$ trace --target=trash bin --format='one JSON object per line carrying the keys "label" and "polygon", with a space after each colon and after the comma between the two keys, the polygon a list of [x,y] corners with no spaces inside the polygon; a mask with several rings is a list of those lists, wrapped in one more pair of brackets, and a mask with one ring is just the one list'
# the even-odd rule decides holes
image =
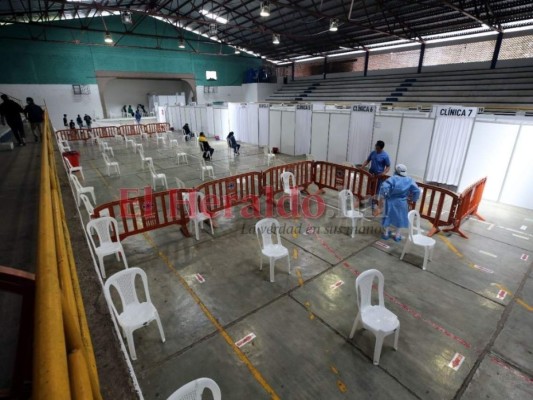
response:
{"label": "trash bin", "polygon": [[68,151],[62,153],[62,156],[68,159],[72,167],[78,167],[80,164],[79,160],[80,158],[80,153],[77,151]]}

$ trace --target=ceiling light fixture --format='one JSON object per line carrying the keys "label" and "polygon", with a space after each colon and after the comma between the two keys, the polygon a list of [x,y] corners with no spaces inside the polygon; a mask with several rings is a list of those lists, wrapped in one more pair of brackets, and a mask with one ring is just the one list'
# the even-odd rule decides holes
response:
{"label": "ceiling light fixture", "polygon": [[215,23],[211,23],[209,26],[209,33],[211,36],[215,36],[217,33],[217,25]]}
{"label": "ceiling light fixture", "polygon": [[235,50],[234,54],[236,54],[236,55],[241,53],[241,51],[237,48],[235,48]]}
{"label": "ceiling light fixture", "polygon": [[113,39],[110,33],[108,32],[106,32],[105,37],[104,39],[105,43],[111,44],[113,43]]}
{"label": "ceiling light fixture", "polygon": [[123,24],[127,25],[131,25],[133,23],[131,11],[123,11],[121,14],[121,19]]}
{"label": "ceiling light fixture", "polygon": [[185,47],[185,42],[183,38],[180,38],[179,41],[179,46],[177,46],[181,49],[184,49]]}
{"label": "ceiling light fixture", "polygon": [[223,24],[227,24],[228,22],[228,20],[227,19],[216,15],[204,9],[202,9],[199,13],[210,19],[212,19],[219,23]]}
{"label": "ceiling light fixture", "polygon": [[278,34],[273,34],[272,38],[272,42],[273,44],[278,45],[280,42],[280,35]]}
{"label": "ceiling light fixture", "polygon": [[263,17],[269,17],[270,15],[270,6],[269,2],[265,1],[266,2],[262,2],[260,8],[260,16]]}
{"label": "ceiling light fixture", "polygon": [[330,24],[329,31],[334,32],[338,31],[338,20],[336,18],[332,18],[331,20],[330,18]]}

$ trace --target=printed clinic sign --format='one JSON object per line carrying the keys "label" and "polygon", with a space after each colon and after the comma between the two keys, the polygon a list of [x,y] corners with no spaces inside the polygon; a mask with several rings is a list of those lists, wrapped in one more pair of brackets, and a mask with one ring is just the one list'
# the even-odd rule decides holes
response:
{"label": "printed clinic sign", "polygon": [[477,116],[478,108],[474,107],[469,107],[455,106],[452,105],[448,106],[436,106],[436,117],[453,117],[474,118]]}
{"label": "printed clinic sign", "polygon": [[376,111],[376,106],[372,104],[361,104],[357,105],[353,105],[352,107],[352,111],[355,112],[367,112],[372,113]]}

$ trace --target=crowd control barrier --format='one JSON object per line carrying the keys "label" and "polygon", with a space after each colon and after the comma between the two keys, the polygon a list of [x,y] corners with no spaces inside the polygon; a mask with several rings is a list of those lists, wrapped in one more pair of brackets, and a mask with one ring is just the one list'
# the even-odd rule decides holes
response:
{"label": "crowd control barrier", "polygon": [[166,132],[170,130],[170,124],[168,123],[151,123],[143,125],[144,132],[150,135],[150,136],[156,133],[161,133]]}
{"label": "crowd control barrier", "polygon": [[365,170],[355,167],[351,167],[343,165],[320,161],[315,163],[315,173],[314,182],[320,190],[326,188],[339,191],[345,189],[350,190],[360,201],[376,194],[377,178]]}
{"label": "crowd control barrier", "polygon": [[105,127],[96,127],[91,129],[93,136],[96,136],[101,139],[115,138],[115,137],[119,136],[119,132],[118,127],[114,126],[109,126]]}
{"label": "crowd control barrier", "polygon": [[129,136],[140,136],[143,131],[142,125],[138,124],[135,124],[131,125],[122,125],[118,127],[118,133],[124,137]]}
{"label": "crowd control barrier", "polygon": [[262,194],[262,172],[250,172],[203,183],[195,189],[201,191],[205,194],[206,210],[212,215],[223,210],[227,210],[236,205],[241,204],[249,203],[256,212],[260,213],[260,206],[259,201]]}
{"label": "crowd control barrier", "polygon": [[472,215],[476,216],[479,220],[484,221],[484,218],[478,214],[478,208],[481,202],[487,178],[486,177],[479,180],[468,187],[459,195],[456,211],[453,222],[453,227],[444,229],[444,231],[457,233],[464,238],[469,238],[460,228],[461,225],[464,219]]}
{"label": "crowd control barrier", "polygon": [[92,139],[91,133],[89,129],[65,129],[56,131],[56,135],[60,140],[67,141],[86,141]]}
{"label": "crowd control barrier", "polygon": [[298,162],[272,167],[262,172],[262,176],[263,194],[266,194],[266,189],[268,186],[272,196],[283,192],[283,185],[281,181],[281,174],[286,171],[294,174],[297,186],[307,192],[307,187],[314,182],[314,162],[310,161],[302,161]]}
{"label": "crowd control barrier", "polygon": [[153,193],[150,187],[146,187],[144,195],[128,198],[128,190],[124,190],[120,200],[107,203],[96,207],[94,211],[94,217],[99,218],[102,210],[108,210],[109,215],[117,220],[119,227],[118,238],[122,240],[129,236],[172,225],[179,225],[183,234],[188,237],[190,236],[187,226],[189,222],[189,217],[186,211],[182,196],[190,191],[186,189],[174,189],[166,191]]}

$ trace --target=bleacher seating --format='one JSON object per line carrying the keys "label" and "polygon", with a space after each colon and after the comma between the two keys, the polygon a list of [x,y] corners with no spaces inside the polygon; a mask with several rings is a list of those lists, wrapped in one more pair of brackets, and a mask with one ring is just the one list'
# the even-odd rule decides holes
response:
{"label": "bleacher seating", "polygon": [[374,102],[386,104],[460,104],[477,106],[503,104],[531,106],[533,102],[533,66],[521,67],[451,71],[423,72],[419,74],[413,73],[345,77],[321,79],[299,79],[284,85],[266,100],[273,102],[319,101],[332,102]]}

